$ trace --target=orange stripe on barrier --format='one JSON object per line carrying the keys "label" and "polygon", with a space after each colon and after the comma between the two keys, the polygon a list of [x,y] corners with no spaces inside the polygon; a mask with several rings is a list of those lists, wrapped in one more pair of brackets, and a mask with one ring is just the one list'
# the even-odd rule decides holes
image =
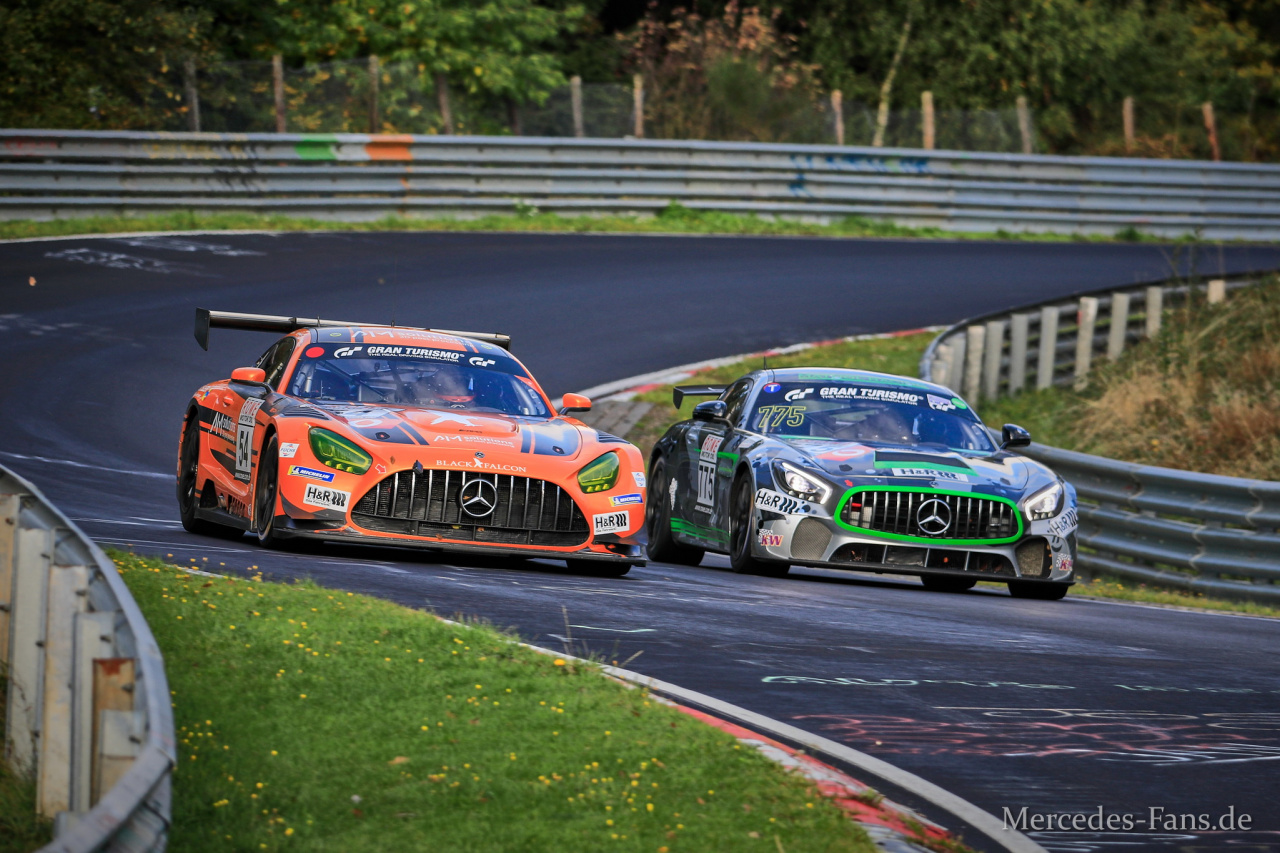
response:
{"label": "orange stripe on barrier", "polygon": [[365,146],[365,152],[369,160],[390,161],[412,161],[412,157],[409,147],[413,140],[412,135],[381,135],[372,138]]}

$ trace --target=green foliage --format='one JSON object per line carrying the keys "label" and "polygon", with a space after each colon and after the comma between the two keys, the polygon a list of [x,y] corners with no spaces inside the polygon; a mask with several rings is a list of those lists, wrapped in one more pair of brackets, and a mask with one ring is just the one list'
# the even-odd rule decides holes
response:
{"label": "green foliage", "polygon": [[541,101],[551,89],[565,82],[556,58],[544,48],[562,32],[579,27],[586,13],[580,5],[566,5],[556,10],[529,0],[327,0],[276,0],[279,11],[271,35],[273,46],[295,64],[376,55],[386,63],[405,61],[417,63],[425,80],[434,80],[436,74],[445,74],[452,85],[470,93],[481,93],[496,98]]}
{"label": "green foliage", "polygon": [[209,46],[201,34],[210,17],[198,8],[166,0],[10,0],[0,6],[0,126],[87,129],[154,129],[179,123],[186,110],[179,70],[184,58],[208,56]]}
{"label": "green foliage", "polygon": [[[52,823],[36,814],[36,786],[33,781],[17,773],[0,756],[0,853],[27,853],[40,847],[52,840]],[[0,664],[0,697],[7,696],[7,681],[3,664]],[[4,731],[5,702],[0,701],[0,732]]]}

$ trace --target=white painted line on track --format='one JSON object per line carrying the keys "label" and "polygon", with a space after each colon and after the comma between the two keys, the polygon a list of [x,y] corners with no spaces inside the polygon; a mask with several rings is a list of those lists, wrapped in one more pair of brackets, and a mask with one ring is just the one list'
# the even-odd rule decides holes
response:
{"label": "white painted line on track", "polygon": [[96,542],[117,545],[131,546],[136,545],[150,545],[177,550],[200,551],[211,551],[231,553],[250,553],[251,549],[216,546],[198,543],[188,545],[177,542],[135,539],[122,539],[110,537],[92,537]]}
{"label": "white painted line on track", "polygon": [[49,464],[55,464],[112,473],[116,473],[153,478],[173,479],[175,475],[155,472],[111,468],[68,460],[58,459],[0,451],[0,456]]}
{"label": "white painted line on track", "polygon": [[626,629],[620,628],[613,628],[579,625],[570,625],[569,627],[574,628],[603,631],[622,633],[638,633],[653,632],[657,629],[647,628]]}

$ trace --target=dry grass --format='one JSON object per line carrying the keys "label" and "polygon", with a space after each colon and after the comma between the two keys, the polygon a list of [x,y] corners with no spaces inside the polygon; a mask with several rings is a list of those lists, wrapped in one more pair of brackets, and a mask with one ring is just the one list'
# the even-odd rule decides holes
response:
{"label": "dry grass", "polygon": [[1280,281],[1234,292],[1225,304],[1209,306],[1198,296],[1170,313],[1159,337],[1129,350],[1116,364],[1103,364],[1082,392],[1053,390],[984,406],[981,413],[988,423],[1024,422],[1040,440],[1081,451],[1151,465],[1257,479],[1280,480]]}

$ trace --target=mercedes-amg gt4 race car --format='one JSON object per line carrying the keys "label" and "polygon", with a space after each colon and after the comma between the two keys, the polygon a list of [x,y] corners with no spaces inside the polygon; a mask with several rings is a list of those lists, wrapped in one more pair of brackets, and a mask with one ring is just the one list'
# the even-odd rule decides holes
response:
{"label": "mercedes-amg gt4 race car", "polygon": [[1006,424],[998,446],[973,410],[949,389],[917,380],[869,371],[817,368],[755,371],[728,386],[687,386],[674,389],[677,410],[685,396],[718,396],[694,407],[691,419],[673,425],[656,444],[649,463],[650,498],[647,507],[648,554],[654,560],[697,565],[705,551],[725,552],[737,572],[782,575],[793,565],[919,576],[927,589],[963,592],[979,580],[1005,582],[1015,597],[1059,600],[1074,581],[1077,516],[1075,489],[1046,467],[1013,451],[1031,442],[1027,431]]}
{"label": "mercedes-amg gt4 race car", "polygon": [[247,531],[266,547],[304,539],[565,559],[573,569],[617,577],[645,561],[639,538],[643,523],[646,480],[642,454],[622,439],[591,429],[568,413],[590,409],[589,399],[566,394],[559,412],[521,362],[510,354],[508,336],[196,310],[196,339],[207,351],[210,326],[284,333],[257,361],[197,390],[186,407],[179,451],[177,493],[182,524],[190,532],[240,534]]}

